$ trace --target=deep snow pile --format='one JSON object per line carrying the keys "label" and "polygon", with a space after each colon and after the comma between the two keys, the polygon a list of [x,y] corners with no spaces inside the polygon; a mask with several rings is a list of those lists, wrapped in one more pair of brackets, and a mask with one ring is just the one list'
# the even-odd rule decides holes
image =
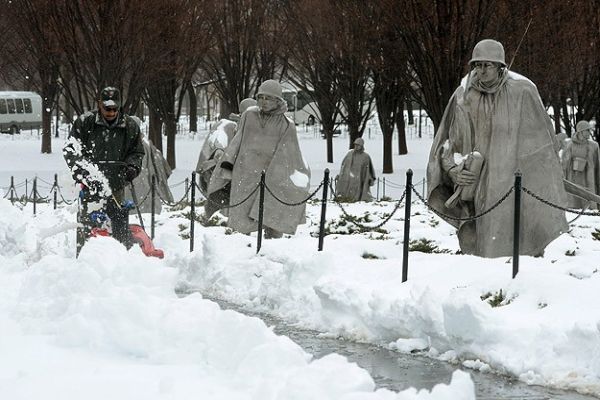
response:
{"label": "deep snow pile", "polygon": [[186,399],[197,397],[216,399],[403,399],[474,399],[474,388],[468,374],[457,370],[450,385],[439,385],[430,392],[410,390],[400,393],[374,389],[373,381],[366,371],[335,354],[314,360],[289,339],[276,335],[258,319],[219,309],[218,305],[195,294],[180,298],[174,293],[179,271],[168,266],[192,261],[197,256],[186,253],[187,243],[179,238],[178,218],[165,219],[158,241],[162,246],[171,243],[166,260],[146,258],[137,247],[128,252],[111,238],[93,238],[83,249],[79,259],[74,259],[74,205],[55,210],[41,205],[35,218],[30,209],[20,210],[5,200],[0,200],[0,325],[3,329],[0,344],[0,391],[2,399],[43,399]]}
{"label": "deep snow pile", "polygon": [[[387,232],[346,235],[352,225],[333,203],[328,207],[329,231],[339,233],[326,237],[324,252],[316,252],[317,240],[309,235],[316,233],[320,211],[319,205],[308,206],[309,226],[304,226],[294,237],[265,241],[259,255],[255,255],[255,238],[236,234],[223,236],[223,228],[214,227],[197,232],[198,250],[186,257],[168,262],[182,271],[180,286],[245,305],[249,308],[269,312],[292,322],[333,335],[341,335],[355,340],[379,343],[402,352],[421,351],[431,356],[483,371],[493,370],[513,375],[525,382],[575,390],[600,397],[600,279],[598,255],[600,250],[600,224],[597,217],[582,217],[572,224],[572,230],[551,243],[542,258],[521,257],[519,275],[511,280],[512,265],[510,258],[487,259],[455,254],[458,248],[454,230],[415,201],[411,221],[412,248],[422,251],[410,251],[409,280],[401,283],[403,226],[404,207],[383,228]],[[394,203],[346,205],[348,212],[373,226],[393,210]]]}
{"label": "deep snow pile", "polygon": [[[168,366],[183,370],[190,377],[182,387],[204,375],[212,382],[212,369],[174,362],[158,365],[137,354],[151,354],[150,344],[176,355],[170,334],[150,331],[151,321],[160,319],[140,304],[180,304],[173,296],[173,287],[226,299],[329,334],[378,343],[403,352],[416,351],[483,371],[492,370],[515,375],[525,382],[572,389],[600,396],[600,279],[598,255],[600,248],[600,220],[596,217],[581,217],[571,225],[572,229],[550,244],[542,258],[521,257],[521,273],[512,280],[510,258],[487,259],[453,254],[459,249],[454,230],[415,201],[411,219],[411,247],[408,282],[401,284],[403,206],[380,233],[345,235],[355,229],[334,204],[328,205],[328,232],[323,253],[317,252],[317,239],[309,235],[316,232],[320,210],[317,204],[307,206],[309,220],[294,237],[264,241],[260,255],[255,254],[255,237],[229,233],[225,227],[195,227],[195,251],[189,254],[189,243],[181,238],[189,234],[189,224],[180,210],[159,216],[155,245],[166,250],[165,261],[143,259],[137,248],[125,254],[115,242],[104,240],[85,250],[80,261],[74,262],[74,235],[61,232],[74,224],[75,207],[43,212],[36,218],[31,217],[31,205],[22,213],[0,202],[0,288],[7,300],[0,303],[0,326],[12,326],[0,343],[2,352],[12,349],[7,362],[0,360],[0,385],[27,376],[23,384],[33,390],[31,375],[18,373],[16,353],[24,354],[26,364],[36,365],[34,354],[60,352],[68,360],[81,353],[81,362],[70,370],[80,372],[103,361],[115,370],[123,364],[121,392],[139,375],[156,382],[155,376],[167,376],[164,388],[175,387]],[[4,137],[0,139],[0,175],[4,188],[13,174],[17,183],[36,174],[49,179],[57,171],[61,185],[71,181],[61,154],[39,155],[39,141]],[[409,155],[394,158],[395,174],[387,180],[401,184],[406,167],[414,169],[416,183],[423,177],[431,138],[409,139]],[[316,187],[326,166],[334,176],[339,165],[326,164],[324,142],[315,133],[300,130],[300,145],[313,171],[311,186]],[[204,134],[177,137],[178,168],[169,181],[175,186],[195,167]],[[348,205],[346,210],[367,225],[374,225],[394,207],[393,202]],[[94,335],[91,326],[126,327],[132,318],[146,343],[137,344],[129,333],[127,344],[114,344],[119,336],[106,331]],[[140,301],[106,317],[104,300],[112,296],[113,289]],[[379,173],[381,164],[381,137],[366,138],[366,146]],[[90,320],[88,331],[74,331],[80,342],[72,343],[63,321]],[[53,275],[38,285],[23,286],[45,264]],[[334,141],[335,159],[339,162],[347,150],[347,138],[341,136]],[[63,364],[45,368],[42,376],[50,386]],[[183,343],[196,333],[182,316]],[[89,274],[80,281],[66,280],[71,269]],[[66,298],[64,294],[82,285],[94,288]],[[101,311],[87,314],[80,308],[95,302]],[[97,379],[98,393],[116,374]],[[402,191],[399,185],[386,193],[397,199]],[[144,298],[154,288],[160,292],[156,300]],[[105,278],[92,286],[86,279],[98,275]],[[27,306],[26,292],[40,300]],[[453,383],[449,390],[468,394]],[[186,302],[204,302],[197,295]],[[54,150],[63,144],[53,140]],[[105,257],[117,265],[105,265]]]}

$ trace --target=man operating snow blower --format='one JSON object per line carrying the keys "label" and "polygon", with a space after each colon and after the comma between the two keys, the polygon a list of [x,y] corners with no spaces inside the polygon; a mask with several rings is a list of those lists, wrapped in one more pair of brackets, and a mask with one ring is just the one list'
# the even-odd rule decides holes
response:
{"label": "man operating snow blower", "polygon": [[84,113],[75,121],[63,150],[63,155],[75,181],[81,185],[78,221],[80,226],[77,231],[77,256],[90,234],[93,224],[99,222],[93,218],[100,215],[92,213],[88,208],[89,203],[98,202],[103,203],[103,210],[110,219],[113,237],[130,249],[133,243],[128,220],[129,209],[123,204],[125,185],[133,180],[140,173],[144,150],[138,124],[121,110],[120,91],[113,87],[105,87],[99,94],[97,110]]}

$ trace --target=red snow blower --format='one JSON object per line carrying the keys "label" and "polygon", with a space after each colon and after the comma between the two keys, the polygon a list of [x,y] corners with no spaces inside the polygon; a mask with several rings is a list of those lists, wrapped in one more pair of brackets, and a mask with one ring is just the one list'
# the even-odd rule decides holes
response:
{"label": "red snow blower", "polygon": [[[97,203],[97,207],[93,212],[88,212],[88,202],[82,202],[82,206],[80,210],[78,221],[81,226],[78,231],[77,255],[82,248],[86,238],[102,236],[108,237],[112,236],[108,226],[110,219],[106,212],[106,201],[112,200],[103,199]],[[164,251],[160,249],[155,248],[151,239],[145,231],[141,214],[137,205],[137,197],[132,183],[131,190],[133,201],[127,201],[121,205],[121,211],[127,214],[127,220],[129,215],[129,211],[134,207],[136,208],[140,224],[131,224],[127,223],[131,237],[133,243],[137,243],[146,256],[151,257],[164,258]],[[80,194],[80,199],[84,198],[85,194]],[[82,192],[87,189],[82,188]]]}

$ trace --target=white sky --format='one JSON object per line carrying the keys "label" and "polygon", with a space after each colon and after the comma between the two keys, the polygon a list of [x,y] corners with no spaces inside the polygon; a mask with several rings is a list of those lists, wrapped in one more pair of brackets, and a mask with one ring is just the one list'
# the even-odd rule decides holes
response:
{"label": "white sky", "polygon": [[[439,386],[430,393],[376,391],[368,373],[335,354],[316,361],[287,339],[275,336],[261,321],[219,308],[198,294],[179,299],[172,289],[184,286],[258,310],[267,312],[304,327],[352,339],[380,344],[402,352],[415,351],[484,371],[493,370],[513,375],[525,382],[575,390],[600,397],[600,274],[597,267],[600,242],[591,236],[600,225],[595,217],[581,217],[568,232],[549,245],[543,258],[521,257],[521,272],[513,281],[508,258],[489,259],[453,254],[459,247],[453,228],[414,202],[411,223],[411,239],[429,239],[449,254],[410,253],[409,282],[401,283],[403,225],[403,206],[385,228],[389,234],[333,235],[325,238],[325,251],[317,253],[317,239],[309,235],[318,229],[319,205],[308,206],[309,222],[292,238],[265,241],[259,255],[255,255],[255,238],[237,234],[225,235],[225,228],[195,226],[196,251],[189,253],[189,243],[180,238],[180,224],[188,231],[180,212],[159,215],[155,245],[165,250],[165,260],[147,259],[137,248],[127,252],[110,238],[91,239],[78,260],[74,260],[74,231],[68,229],[75,220],[75,207],[40,207],[35,218],[29,204],[22,212],[5,200],[0,202],[0,327],[0,391],[11,399],[189,398],[193,395],[214,399],[475,399],[469,375],[457,371],[450,386]],[[18,137],[0,136],[0,187],[7,187],[12,174],[17,184],[36,173],[49,182],[56,171],[66,183],[69,179],[59,150],[63,139],[55,140],[53,155],[39,155],[39,141],[24,134]],[[301,147],[313,171],[312,185],[316,187],[326,166],[337,172],[347,145],[347,138],[336,138],[336,166],[326,165],[324,141],[310,132],[300,132]],[[385,178],[403,185],[406,167],[415,170],[415,183],[423,177],[431,139],[425,134],[423,139],[409,139],[409,156],[394,158],[396,173]],[[202,135],[178,138],[178,168],[170,181],[177,184],[196,166]],[[358,217],[369,211],[374,225],[395,203],[353,204],[346,209]],[[381,172],[381,138],[373,131],[365,146]],[[480,296],[501,291],[512,301],[494,309]],[[340,209],[332,203],[328,207],[328,220],[339,223]],[[388,190],[388,195],[399,195],[402,189]],[[363,258],[368,252],[377,258]]]}

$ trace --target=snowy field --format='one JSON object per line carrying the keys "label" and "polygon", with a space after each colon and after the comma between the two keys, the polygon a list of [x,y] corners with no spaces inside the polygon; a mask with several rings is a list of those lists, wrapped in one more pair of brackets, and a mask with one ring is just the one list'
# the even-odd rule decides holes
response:
{"label": "snowy field", "polygon": [[[373,381],[364,370],[334,354],[315,361],[287,338],[274,335],[260,320],[220,308],[197,293],[180,298],[174,292],[202,293],[243,305],[247,309],[270,313],[298,326],[319,330],[325,335],[379,344],[401,352],[418,352],[472,369],[515,376],[526,383],[573,390],[600,397],[600,275],[598,271],[600,244],[599,218],[581,217],[571,225],[572,229],[549,245],[543,258],[522,257],[520,273],[513,281],[509,258],[487,259],[455,254],[459,246],[453,229],[416,201],[412,204],[411,239],[423,245],[410,253],[408,282],[401,283],[404,206],[380,232],[348,235],[350,223],[333,202],[328,205],[328,230],[324,251],[316,252],[320,204],[308,204],[308,222],[292,237],[265,241],[257,256],[254,239],[217,226],[195,228],[195,252],[189,253],[189,225],[183,210],[163,212],[157,219],[155,245],[165,250],[165,260],[145,258],[137,247],[128,252],[111,238],[92,239],[75,260],[74,206],[39,206],[35,218],[30,204],[22,210],[3,199],[0,203],[0,325],[3,331],[0,343],[0,391],[7,399],[58,398],[186,399],[195,396],[218,399],[475,399],[473,385],[467,373],[456,371],[450,385],[439,385],[430,392],[374,390]],[[25,135],[0,137],[0,186],[5,190],[12,175],[17,183],[37,175],[50,183],[57,172],[63,185],[70,182],[60,151],[63,139],[54,139],[54,154],[40,155],[38,138]],[[334,176],[347,149],[347,137],[335,138],[335,165],[325,163],[325,142],[312,130],[300,130],[300,144],[313,172],[312,186],[318,186],[324,168],[330,168]],[[431,138],[425,131],[422,138],[410,134],[408,156],[394,156],[395,173],[385,178],[402,186],[406,169],[414,169],[414,183],[423,179]],[[170,179],[172,185],[184,180],[194,168],[205,131],[195,135],[182,135],[177,142],[178,168]],[[348,204],[347,212],[375,224],[394,208],[394,202]],[[381,172],[381,136],[374,132],[366,140],[366,151],[372,155],[377,172]],[[402,193],[402,187],[385,193],[395,199]],[[180,185],[174,189],[176,200],[183,192]]]}

